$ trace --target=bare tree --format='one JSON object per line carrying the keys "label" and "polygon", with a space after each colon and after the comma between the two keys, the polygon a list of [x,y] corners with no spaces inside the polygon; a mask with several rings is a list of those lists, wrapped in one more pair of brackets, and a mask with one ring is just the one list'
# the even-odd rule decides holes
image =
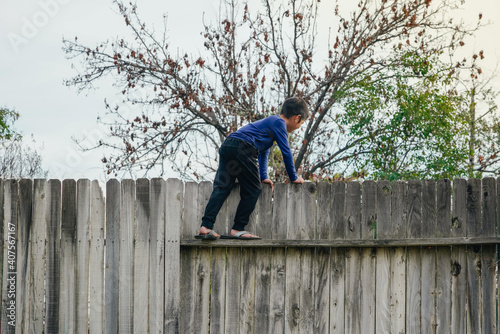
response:
{"label": "bare tree", "polygon": [[[304,130],[291,139],[296,147],[296,166],[302,169],[306,177],[316,174],[327,176],[365,161],[391,133],[398,135],[404,132],[390,127],[393,115],[389,112],[398,108],[397,101],[383,101],[385,93],[382,83],[386,82],[397,85],[400,80],[405,80],[408,88],[415,82],[431,84],[454,77],[463,63],[453,61],[453,53],[480,25],[469,28],[451,18],[453,10],[460,6],[460,2],[449,0],[360,0],[355,10],[346,16],[337,6],[331,14],[331,21],[339,23],[327,39],[318,41],[318,13],[322,4],[318,1],[303,1],[291,0],[286,3],[265,0],[254,13],[248,4],[241,4],[228,0],[221,4],[221,15],[216,24],[205,24],[204,39],[205,54],[195,57],[173,51],[166,35],[158,36],[139,17],[136,6],[115,2],[135,38],[131,41],[120,38],[91,47],[81,44],[76,40],[64,40],[64,49],[69,58],[81,60],[81,73],[66,81],[67,85],[76,86],[81,90],[91,87],[97,80],[109,74],[114,77],[126,104],[141,105],[142,115],[128,115],[120,105],[105,105],[109,114],[101,121],[109,126],[111,138],[99,142],[96,146],[114,148],[114,153],[103,159],[109,173],[135,169],[147,171],[159,166],[161,174],[166,160],[183,176],[188,177],[202,170],[213,170],[217,159],[216,150],[227,135],[245,124],[279,112],[279,104],[288,96],[302,96],[310,105],[311,115]],[[357,97],[356,91],[381,87],[374,98],[375,111],[386,110],[382,114],[374,112],[369,118],[349,117],[343,107]],[[427,62],[428,73],[419,72],[420,62]],[[429,62],[440,61],[440,65],[430,69]],[[278,178],[284,175],[277,166],[275,173]],[[323,54],[318,51],[319,46],[328,46]],[[438,89],[435,85],[425,93]],[[415,148],[423,143],[415,141]],[[443,89],[442,94],[451,94]]]}

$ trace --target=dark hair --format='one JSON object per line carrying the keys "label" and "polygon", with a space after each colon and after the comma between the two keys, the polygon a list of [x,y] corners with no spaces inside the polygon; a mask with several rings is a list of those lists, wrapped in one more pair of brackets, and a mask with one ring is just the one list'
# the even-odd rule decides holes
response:
{"label": "dark hair", "polygon": [[290,118],[294,116],[299,115],[301,116],[301,119],[307,119],[309,115],[308,107],[306,102],[302,99],[297,97],[290,97],[285,100],[282,106],[281,110],[281,114],[285,116],[286,118]]}

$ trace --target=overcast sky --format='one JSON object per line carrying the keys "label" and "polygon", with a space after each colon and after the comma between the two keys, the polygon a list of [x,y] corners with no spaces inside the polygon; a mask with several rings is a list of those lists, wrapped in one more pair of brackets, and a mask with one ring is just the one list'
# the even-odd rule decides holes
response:
{"label": "overcast sky", "polygon": [[[118,100],[117,90],[111,86],[109,81],[103,81],[97,90],[79,94],[74,87],[65,87],[62,82],[77,73],[71,67],[72,61],[65,58],[62,48],[62,37],[71,39],[77,36],[79,41],[91,46],[114,36],[122,35],[125,28],[122,17],[116,14],[116,9],[110,0],[1,0],[0,5],[0,106],[16,109],[21,116],[15,127],[27,137],[33,134],[39,146],[43,146],[41,152],[45,169],[49,170],[49,177],[58,179],[73,178],[84,178],[106,180],[101,158],[103,152],[82,153],[71,140],[72,136],[80,137],[87,136],[96,139],[106,134],[96,121],[97,116],[105,114],[104,99],[111,101]],[[154,23],[161,30],[162,13],[167,13],[170,44],[194,53],[202,47],[199,34],[202,29],[202,17],[204,12],[208,18],[216,16],[219,0],[139,0],[138,5],[141,16],[146,23]],[[486,73],[491,72],[500,59],[500,46],[498,42],[500,31],[500,0],[469,0],[464,15],[475,19],[481,11],[485,22],[492,21],[492,25],[484,28],[470,44],[470,50],[485,50],[486,61],[483,67]],[[500,90],[500,80],[495,80],[496,88]]]}

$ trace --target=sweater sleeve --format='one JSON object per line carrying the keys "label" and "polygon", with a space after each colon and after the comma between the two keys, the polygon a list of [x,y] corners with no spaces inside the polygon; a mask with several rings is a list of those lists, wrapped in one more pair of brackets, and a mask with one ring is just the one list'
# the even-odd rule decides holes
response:
{"label": "sweater sleeve", "polygon": [[297,176],[294,164],[293,155],[290,148],[288,140],[288,135],[286,129],[286,125],[283,119],[278,119],[274,124],[273,130],[273,134],[276,141],[282,153],[283,158],[285,165],[286,170],[291,182],[297,180],[298,176]]}
{"label": "sweater sleeve", "polygon": [[265,151],[261,152],[259,152],[259,169],[261,181],[262,181],[268,178],[267,169],[268,171],[268,160],[270,152],[270,148]]}

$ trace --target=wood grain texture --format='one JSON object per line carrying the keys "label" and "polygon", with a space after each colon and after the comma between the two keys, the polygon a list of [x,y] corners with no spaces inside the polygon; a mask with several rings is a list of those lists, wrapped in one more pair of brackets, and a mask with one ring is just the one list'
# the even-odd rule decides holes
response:
{"label": "wood grain texture", "polygon": [[75,324],[76,321],[75,316],[76,310],[75,299],[76,277],[76,184],[75,180],[68,179],[63,181],[62,186],[62,216],[61,229],[60,252],[61,279],[60,298],[59,328],[63,332],[67,332],[71,333],[76,331]]}
{"label": "wood grain texture", "polygon": [[30,300],[32,297],[30,293],[31,260],[29,256],[30,250],[30,234],[32,222],[33,188],[33,184],[32,180],[26,179],[19,180],[18,201],[17,244],[17,287],[16,306],[17,310],[16,319],[16,326],[18,331],[29,332],[29,321],[24,320],[30,318]]}
{"label": "wood grain texture", "polygon": [[75,302],[76,306],[75,313],[75,332],[80,333],[88,333],[88,320],[89,282],[89,272],[90,232],[91,218],[90,214],[91,202],[91,182],[87,179],[81,179],[77,181],[77,196],[76,219],[76,271],[75,294]]}
{"label": "wood grain texture", "polygon": [[48,181],[41,179],[34,180],[33,209],[32,224],[30,234],[30,263],[31,267],[30,274],[30,308],[29,317],[30,329],[29,333],[41,333],[43,330],[43,320],[45,311],[44,306],[44,290],[45,275],[46,227],[50,207]]}
{"label": "wood grain texture", "polygon": [[89,269],[89,333],[96,333],[104,332],[106,327],[105,314],[105,232],[106,220],[105,215],[106,211],[105,204],[105,200],[102,189],[100,187],[98,181],[94,180],[91,185],[91,199],[90,218],[91,222],[90,229],[90,242],[89,263],[92,264]]}
{"label": "wood grain texture", "polygon": [[184,188],[183,183],[177,179],[168,179],[166,182],[166,206],[165,229],[165,289],[165,298],[164,333],[179,333],[180,277],[180,238],[182,221]]}
{"label": "wood grain texture", "polygon": [[60,289],[61,280],[60,271],[60,244],[61,222],[61,182],[58,180],[49,180],[50,195],[50,209],[49,218],[47,226],[46,270],[45,305],[46,312],[45,327],[46,332],[51,333],[55,333],[59,332]]}
{"label": "wood grain texture", "polygon": [[361,188],[359,182],[352,181],[347,183],[346,198],[346,222],[345,239],[361,239]]}
{"label": "wood grain texture", "polygon": [[120,223],[119,236],[120,244],[119,253],[120,263],[118,276],[119,284],[119,310],[118,314],[119,318],[119,330],[125,333],[133,333],[134,307],[134,246],[135,224],[135,217],[136,185],[134,180],[129,179],[121,180]]}
{"label": "wood grain texture", "polygon": [[332,185],[328,182],[321,182],[318,184],[317,199],[317,217],[316,238],[322,240],[328,240],[330,237],[333,215],[333,190]]}
{"label": "wood grain texture", "polygon": [[120,229],[120,221],[121,185],[117,179],[110,179],[106,185],[106,215],[105,272],[105,319],[105,330],[109,333],[114,333],[118,332],[119,289],[120,237],[119,233]]}
{"label": "wood grain texture", "polygon": [[363,182],[362,187],[362,215],[361,232],[361,239],[373,239],[375,235],[374,231],[376,230],[377,214],[377,183],[374,181],[368,180]]}
{"label": "wood grain texture", "polygon": [[376,221],[376,239],[387,239],[391,237],[392,233],[392,225],[391,208],[392,194],[391,183],[388,181],[381,181],[377,183],[377,206],[376,210],[377,214]]}
{"label": "wood grain texture", "polygon": [[466,236],[467,212],[467,208],[466,204],[467,200],[467,181],[463,179],[454,179],[453,182],[452,214],[452,228],[450,237],[457,237]]}
{"label": "wood grain texture", "polygon": [[150,242],[151,210],[150,185],[150,180],[142,178],[136,180],[136,194],[135,207],[133,257],[134,266],[133,285],[133,328],[134,332],[142,333],[146,332],[149,324],[149,312],[150,296],[149,292],[150,250],[149,246]]}
{"label": "wood grain texture", "polygon": [[447,179],[442,179],[437,181],[436,197],[437,207],[436,206],[437,213],[437,217],[435,235],[437,237],[450,236],[451,232],[451,182]]}
{"label": "wood grain texture", "polygon": [[[3,264],[2,298],[1,303],[2,308],[1,313],[1,333],[15,333],[16,315],[16,287],[18,280],[17,269],[18,271],[18,261],[17,254],[19,226],[18,222],[19,208],[18,210],[19,194],[19,183],[14,180],[5,180],[4,197],[4,206],[3,233],[6,240],[2,250],[4,259]],[[52,284],[54,280],[51,283],[51,288],[50,292],[57,291],[56,286]],[[51,326],[54,321],[51,317]]]}

